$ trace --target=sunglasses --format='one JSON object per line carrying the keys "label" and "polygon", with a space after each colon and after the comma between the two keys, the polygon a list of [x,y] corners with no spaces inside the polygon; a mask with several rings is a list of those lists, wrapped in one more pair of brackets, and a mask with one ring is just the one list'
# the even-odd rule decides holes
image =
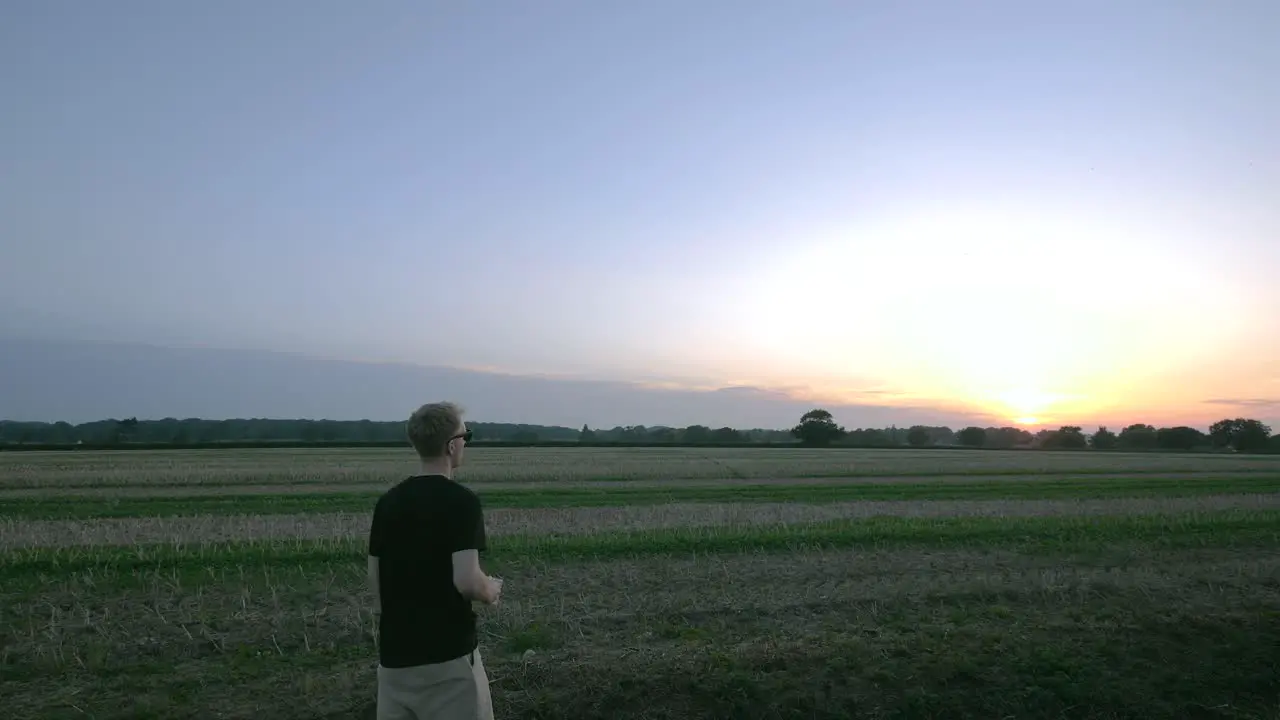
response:
{"label": "sunglasses", "polygon": [[450,442],[454,439],[462,438],[467,443],[472,442],[473,432],[470,428],[465,433],[459,434],[454,436],[450,438]]}

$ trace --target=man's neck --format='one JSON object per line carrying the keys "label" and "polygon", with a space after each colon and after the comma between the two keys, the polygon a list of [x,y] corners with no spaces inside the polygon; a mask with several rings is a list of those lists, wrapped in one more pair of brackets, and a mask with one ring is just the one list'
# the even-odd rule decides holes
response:
{"label": "man's neck", "polygon": [[441,460],[424,460],[420,462],[421,473],[424,475],[437,475],[452,479],[453,475],[451,466],[446,458]]}

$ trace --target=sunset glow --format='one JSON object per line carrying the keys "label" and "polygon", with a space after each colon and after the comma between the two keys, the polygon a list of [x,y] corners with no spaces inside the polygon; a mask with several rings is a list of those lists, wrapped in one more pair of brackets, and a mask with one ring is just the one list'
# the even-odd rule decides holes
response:
{"label": "sunset glow", "polygon": [[[1159,250],[1159,238],[1178,229],[1099,216],[1095,220],[1041,203],[1036,207],[921,207],[912,212],[824,228],[766,257],[725,292],[734,309],[721,320],[741,342],[721,362],[738,369],[748,363],[780,385],[798,373],[828,377],[830,385],[868,383],[897,388],[902,394],[960,406],[1025,425],[1045,422],[1088,423],[1104,416],[1137,416],[1153,410],[1151,396],[1196,398],[1222,379],[1212,374],[1172,387],[1162,378],[1185,368],[1206,367],[1255,350],[1259,323],[1280,329],[1276,320],[1239,312],[1250,305],[1244,289],[1204,267],[1192,254]],[[1238,376],[1228,394],[1245,394],[1258,377]],[[1177,314],[1149,312],[1149,298],[1179,309]]]}

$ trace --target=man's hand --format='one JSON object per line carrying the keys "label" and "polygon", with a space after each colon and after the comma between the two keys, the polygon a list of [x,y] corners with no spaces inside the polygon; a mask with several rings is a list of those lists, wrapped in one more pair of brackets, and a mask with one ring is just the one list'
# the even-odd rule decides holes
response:
{"label": "man's hand", "polygon": [[500,578],[490,577],[486,576],[486,604],[493,605],[497,605],[499,601],[504,581]]}

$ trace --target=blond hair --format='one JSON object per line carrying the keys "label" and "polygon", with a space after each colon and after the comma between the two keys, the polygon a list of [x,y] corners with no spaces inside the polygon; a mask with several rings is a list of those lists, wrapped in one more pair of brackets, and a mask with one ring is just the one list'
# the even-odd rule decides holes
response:
{"label": "blond hair", "polygon": [[462,408],[451,402],[426,403],[413,412],[406,424],[406,433],[408,441],[422,459],[442,457],[448,444],[460,431],[462,422]]}

